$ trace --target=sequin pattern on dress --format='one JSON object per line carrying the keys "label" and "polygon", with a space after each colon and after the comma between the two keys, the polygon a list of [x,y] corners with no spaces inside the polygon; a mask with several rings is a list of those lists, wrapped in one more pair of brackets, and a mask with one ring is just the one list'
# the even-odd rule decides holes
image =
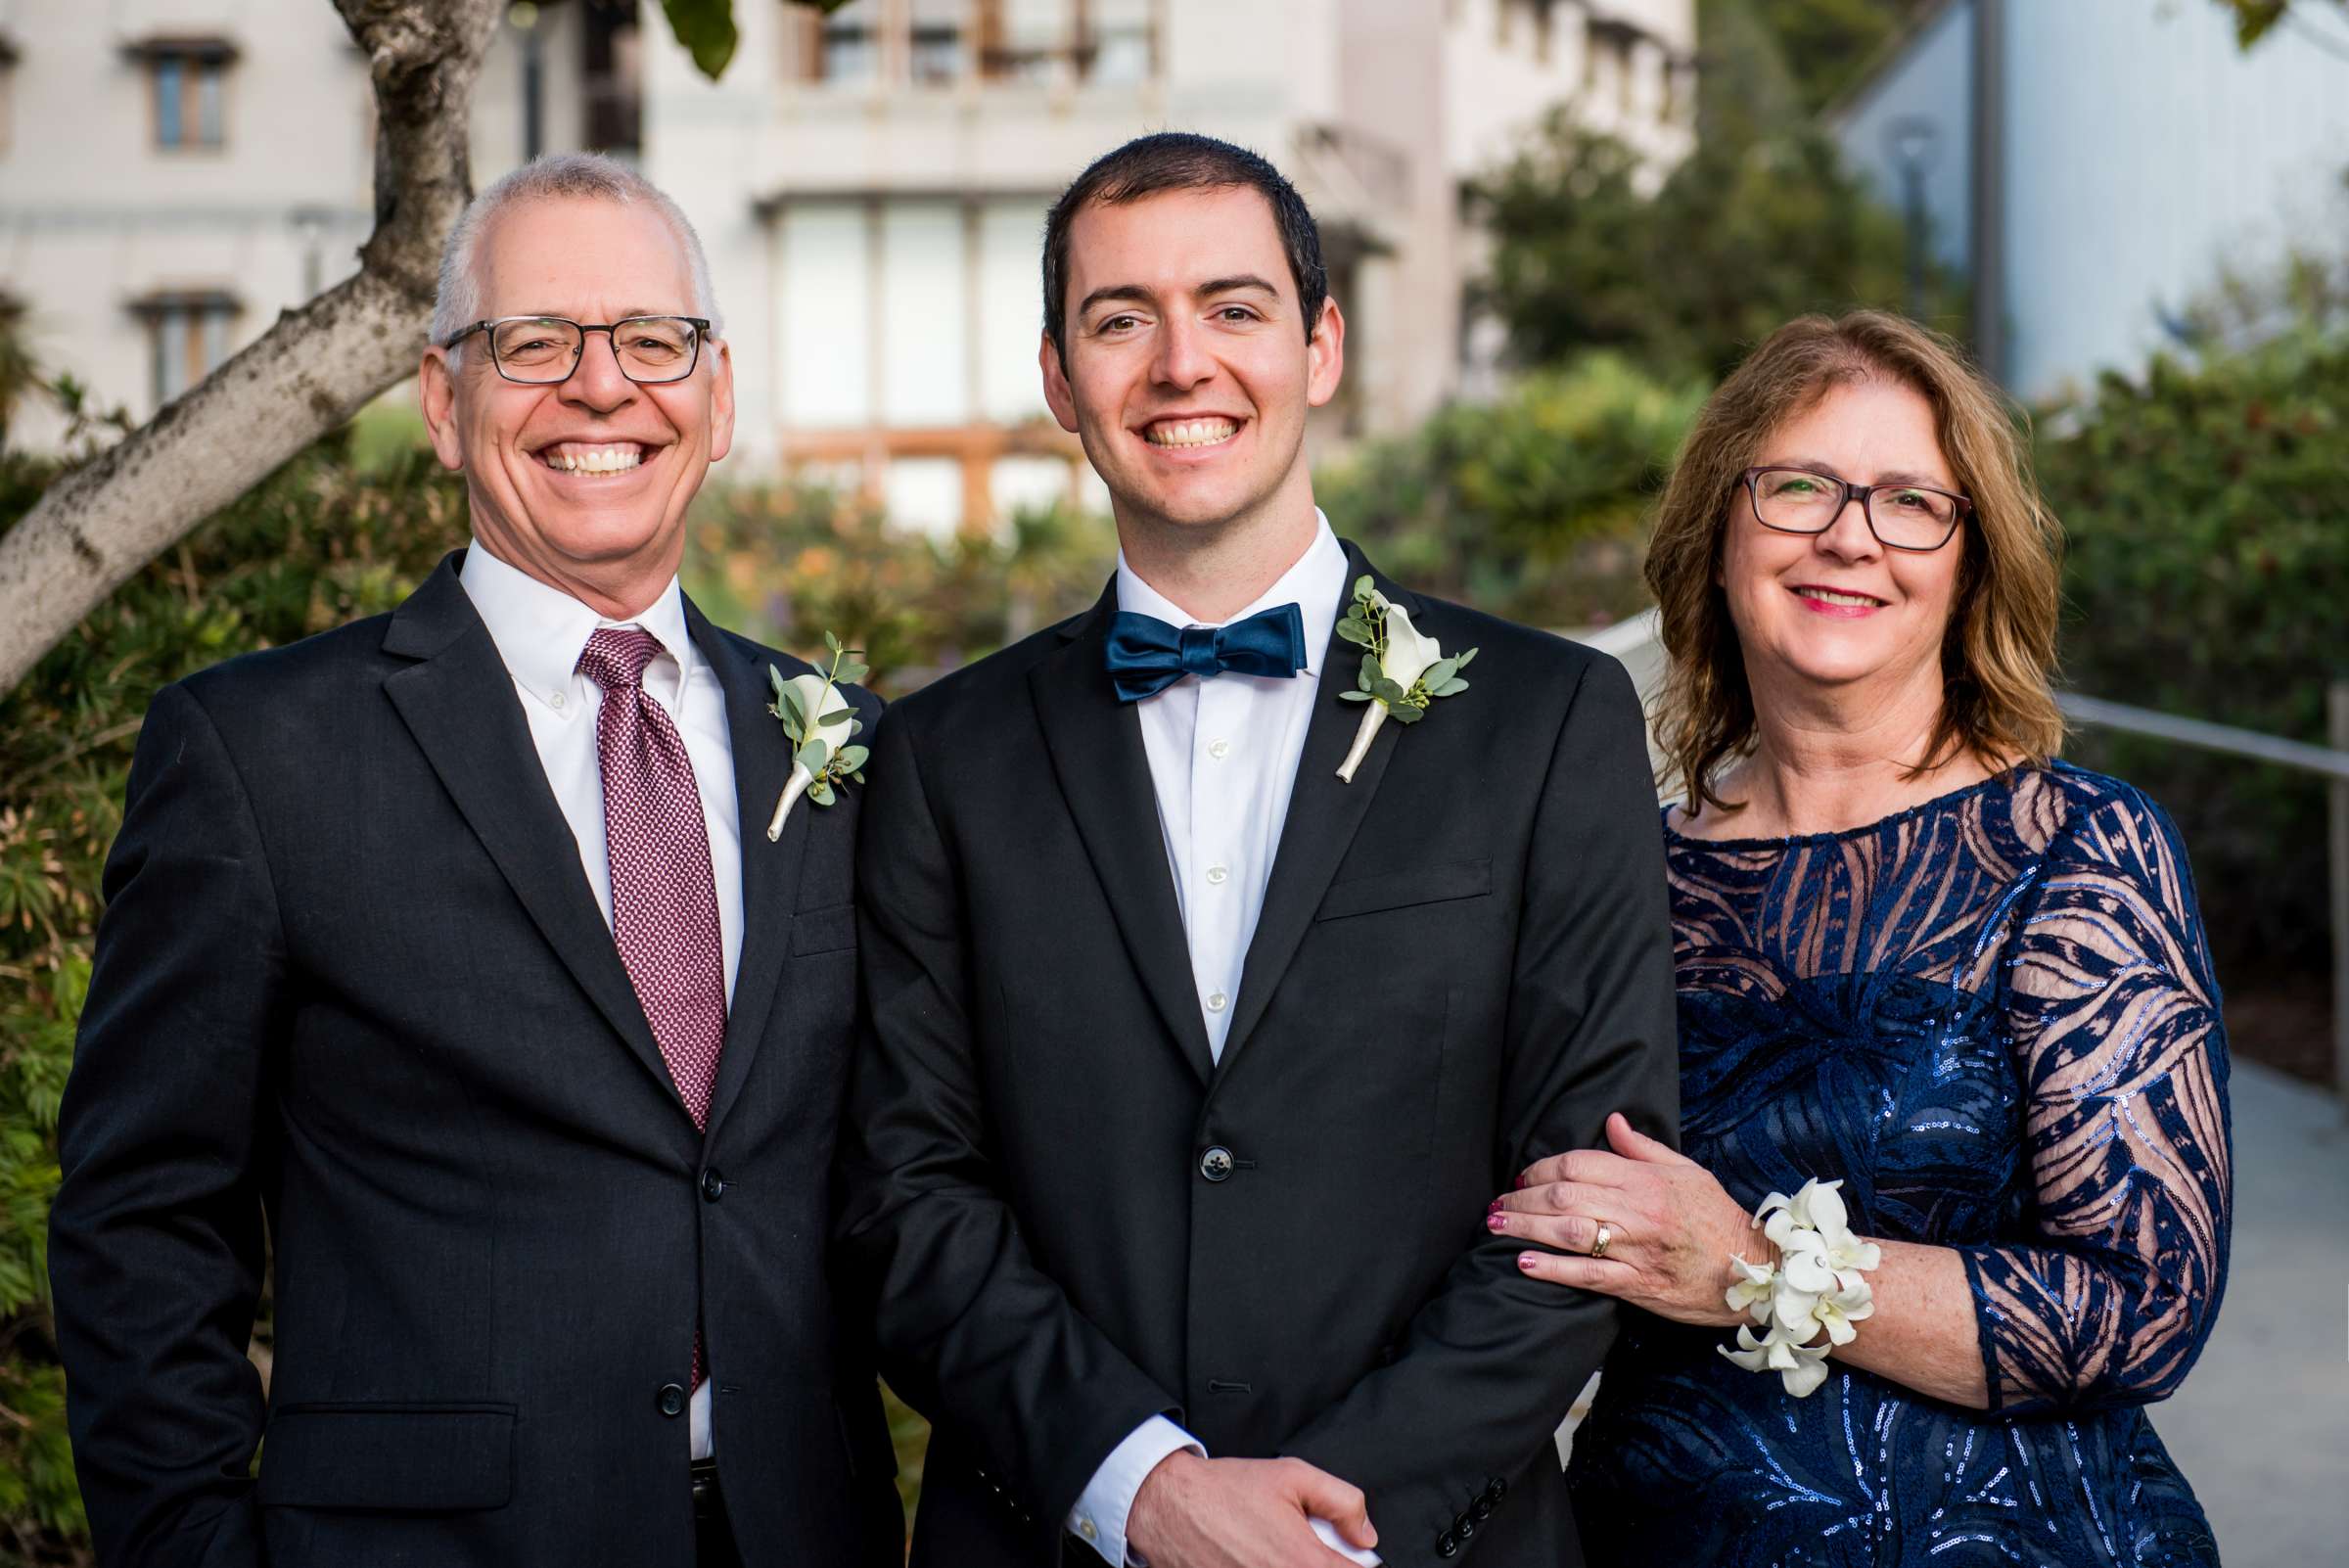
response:
{"label": "sequin pattern on dress", "polygon": [[1725,1335],[1630,1314],[1570,1466],[1578,1519],[1593,1564],[2216,1564],[2208,1524],[2142,1409],[2176,1389],[2208,1334],[2224,1285],[2230,1192],[2225,1034],[2185,856],[2168,818],[2127,784],[2060,764],[2018,770],[1854,832],[1767,841],[1669,840],[1682,1075],[1683,1147],[1748,1207],[1810,1176],[1839,1178],[1861,1234],[1958,1248],[1967,1269],[1992,1408],[1964,1410],[1837,1363],[1818,1394],[1801,1401],[1714,1354]]}

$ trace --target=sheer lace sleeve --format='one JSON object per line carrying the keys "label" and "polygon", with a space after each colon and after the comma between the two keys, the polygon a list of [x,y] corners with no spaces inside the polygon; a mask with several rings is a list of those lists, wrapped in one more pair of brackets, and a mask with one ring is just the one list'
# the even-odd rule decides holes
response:
{"label": "sheer lace sleeve", "polygon": [[2165,1398],[2181,1383],[2215,1320],[2227,1268],[2232,1189],[2225,1039],[2219,1002],[2184,851],[2169,819],[2140,794],[2130,791],[2089,804],[2049,849],[2035,900],[2009,946],[2005,1000],[2009,1037],[2025,1088],[2026,1143],[2034,1198],[2022,1217],[2034,1239],[2019,1245],[1963,1248],[1993,1409],[2007,1413],[2137,1404]]}

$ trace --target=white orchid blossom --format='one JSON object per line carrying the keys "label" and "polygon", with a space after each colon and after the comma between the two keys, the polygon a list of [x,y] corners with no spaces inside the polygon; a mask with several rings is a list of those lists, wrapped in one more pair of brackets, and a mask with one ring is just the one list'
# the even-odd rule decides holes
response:
{"label": "white orchid blossom", "polygon": [[1731,1310],[1747,1314],[1758,1323],[1768,1322],[1777,1270],[1771,1263],[1753,1264],[1734,1254],[1731,1261],[1737,1275],[1726,1292],[1726,1303]]}
{"label": "white orchid blossom", "polygon": [[1735,1350],[1720,1346],[1722,1355],[1748,1371],[1779,1371],[1784,1389],[1795,1398],[1807,1397],[1825,1381],[1827,1354],[1857,1337],[1854,1324],[1873,1314],[1872,1291],[1863,1275],[1880,1264],[1881,1248],[1852,1233],[1847,1209],[1838,1190],[1842,1182],[1808,1180],[1794,1196],[1773,1191],[1756,1212],[1754,1222],[1780,1251],[1776,1267],[1731,1256],[1734,1276],[1725,1295],[1727,1305],[1767,1327],[1759,1338],[1748,1325],[1738,1324]]}

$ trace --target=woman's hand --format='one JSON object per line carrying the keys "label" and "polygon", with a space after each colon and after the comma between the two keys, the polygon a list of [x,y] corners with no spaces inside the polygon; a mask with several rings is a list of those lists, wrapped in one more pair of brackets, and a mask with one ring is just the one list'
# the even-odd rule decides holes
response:
{"label": "woman's hand", "polygon": [[[1522,1173],[1519,1188],[1497,1199],[1487,1221],[1494,1233],[1560,1249],[1566,1258],[1533,1250],[1520,1255],[1519,1266],[1528,1276],[1611,1295],[1672,1321],[1725,1327],[1749,1318],[1727,1305],[1732,1253],[1757,1263],[1770,1259],[1775,1250],[1707,1170],[1634,1129],[1619,1112],[1607,1119],[1605,1133],[1613,1151],[1578,1150],[1541,1160]],[[1603,1256],[1591,1257],[1602,1223],[1609,1233]]]}

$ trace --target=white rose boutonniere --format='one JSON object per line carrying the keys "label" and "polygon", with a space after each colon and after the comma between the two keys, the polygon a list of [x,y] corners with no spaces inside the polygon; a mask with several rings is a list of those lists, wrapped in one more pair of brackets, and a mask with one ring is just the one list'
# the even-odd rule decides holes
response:
{"label": "white rose boutonniere", "polygon": [[1356,581],[1354,603],[1335,628],[1339,637],[1365,649],[1355,690],[1340,693],[1342,700],[1368,704],[1351,748],[1337,773],[1342,782],[1350,784],[1379,728],[1389,716],[1405,724],[1419,722],[1434,698],[1453,695],[1469,688],[1457,675],[1476,656],[1474,647],[1454,656],[1444,656],[1436,641],[1413,626],[1406,610],[1388,601],[1366,574]]}
{"label": "white rose boutonniere", "polygon": [[844,648],[833,632],[825,631],[825,643],[832,660],[828,671],[786,678],[770,664],[769,672],[776,699],[769,710],[782,723],[795,748],[792,771],[765,831],[770,842],[778,839],[790,810],[804,793],[816,807],[832,804],[844,779],[863,782],[862,768],[869,755],[866,746],[850,744],[862,728],[838,685],[862,680],[869,672],[857,650]]}

